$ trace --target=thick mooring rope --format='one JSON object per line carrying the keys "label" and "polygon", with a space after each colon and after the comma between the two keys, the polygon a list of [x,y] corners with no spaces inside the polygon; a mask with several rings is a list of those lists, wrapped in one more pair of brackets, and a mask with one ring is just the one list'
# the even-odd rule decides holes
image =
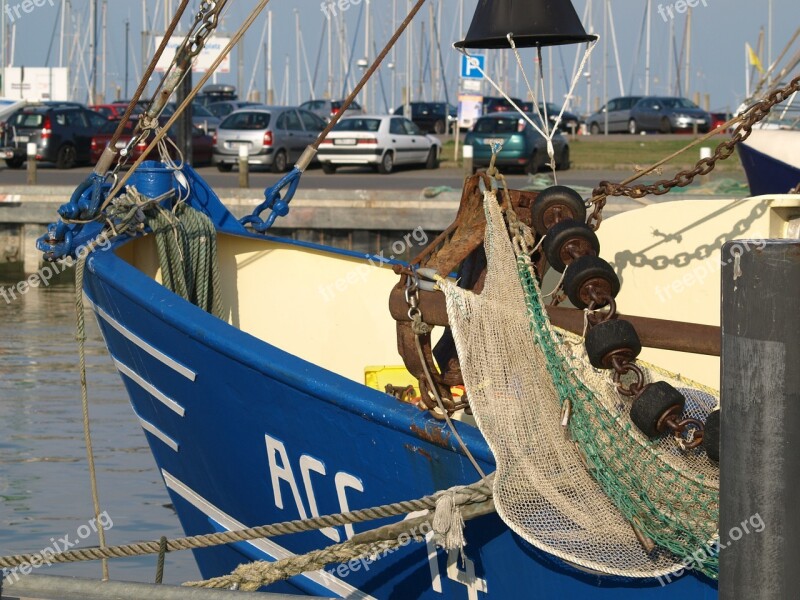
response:
{"label": "thick mooring rope", "polygon": [[[457,486],[419,499],[403,501],[386,505],[306,519],[289,521],[239,530],[184,537],[168,540],[166,546],[167,552],[197,549],[309,531],[387,518],[419,511],[435,509],[439,499],[446,495],[453,495],[452,499],[455,505],[465,507],[492,499],[493,473],[486,478],[467,486]],[[161,548],[160,540],[97,548],[86,548],[66,551],[49,557],[51,563],[83,562],[108,558],[122,558],[158,554]],[[0,556],[0,567],[9,568],[41,560],[41,556],[37,554]]]}
{"label": "thick mooring rope", "polygon": [[[264,586],[307,572],[319,570],[329,564],[341,564],[355,559],[378,556],[388,553],[413,541],[420,542],[424,540],[426,533],[433,531],[436,535],[436,517],[431,513],[416,518],[406,520],[356,535],[346,542],[334,545],[299,556],[294,556],[273,562],[262,561],[240,565],[231,574],[202,581],[188,582],[183,585],[194,587],[238,589],[245,591],[255,591]],[[489,499],[471,506],[461,512],[465,521],[494,512],[494,502]],[[440,501],[446,499],[447,495],[440,497]]]}

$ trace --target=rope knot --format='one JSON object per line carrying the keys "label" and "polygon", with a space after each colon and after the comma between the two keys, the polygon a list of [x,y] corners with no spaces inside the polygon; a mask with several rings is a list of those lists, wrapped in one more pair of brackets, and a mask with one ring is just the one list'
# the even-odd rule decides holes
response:
{"label": "rope knot", "polygon": [[449,492],[441,496],[437,501],[432,525],[437,545],[449,551],[458,549],[463,555],[463,549],[466,545],[464,534],[464,522],[459,505],[456,502],[456,492]]}

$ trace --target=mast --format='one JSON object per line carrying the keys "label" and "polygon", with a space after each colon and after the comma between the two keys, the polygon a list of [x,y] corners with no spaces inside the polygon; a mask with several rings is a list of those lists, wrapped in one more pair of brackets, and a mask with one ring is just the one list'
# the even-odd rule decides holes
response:
{"label": "mast", "polygon": [[106,57],[108,52],[107,41],[107,0],[103,0],[102,9],[102,44],[103,50],[101,72],[102,76],[101,81],[100,99],[104,101],[107,87],[107,80]]}
{"label": "mast", "polygon": [[66,0],[62,0],[61,12],[60,27],[59,55],[59,67],[64,67],[64,44],[65,26],[66,4]]}
{"label": "mast", "polygon": [[327,24],[327,85],[326,98],[331,99],[333,98],[333,42],[332,19],[331,14],[326,14]]}
{"label": "mast", "polygon": [[[423,96],[424,70],[424,50],[419,53],[418,82],[418,87],[416,96],[422,100],[424,100],[426,96]],[[425,21],[423,20],[420,24],[421,28],[420,43],[424,48],[425,40]]]}
{"label": "mast", "polygon": [[674,40],[674,19],[671,19],[669,26],[669,34],[667,60],[667,86],[668,84],[667,92],[668,96],[672,94],[673,86],[673,76],[672,72],[673,68]]}
{"label": "mast", "polygon": [[296,103],[298,106],[301,102],[301,79],[302,75],[301,60],[301,52],[300,43],[301,35],[300,12],[296,7],[294,10],[295,20],[295,29],[296,33],[295,38],[295,62],[297,74],[296,85]]}
{"label": "mast", "polygon": [[[624,95],[624,87],[619,55],[615,26],[611,4],[611,0],[606,0],[609,23],[611,31],[612,43],[614,54],[617,73],[618,77],[619,92],[620,96]],[[551,80],[552,82],[552,75]]]}
{"label": "mast", "polygon": [[[369,64],[370,48],[370,23],[371,9],[370,0],[365,0],[366,8],[365,30],[364,59],[367,65]],[[370,94],[370,81],[368,81],[363,89],[363,94],[362,98],[363,102],[363,107],[365,111],[369,112],[371,111],[371,107],[369,103],[371,99]]]}
{"label": "mast", "polygon": [[768,0],[768,27],[767,50],[767,60],[768,78],[767,83],[768,87],[771,82],[772,53],[773,39],[773,0]]}
{"label": "mast", "polygon": [[431,95],[430,100],[432,101],[436,99],[438,92],[438,77],[435,60],[435,26],[436,22],[435,17],[435,10],[434,3],[432,2],[428,4],[430,24],[428,46],[428,62],[430,66],[430,83]]}
{"label": "mast", "polygon": [[651,62],[651,0],[646,0],[646,47],[645,70],[645,95],[650,96]]}
{"label": "mast", "polygon": [[[392,72],[391,91],[391,99],[390,103],[392,108],[396,106],[396,91],[397,67],[396,44],[392,46],[391,55]],[[392,0],[392,17],[391,22],[392,32],[397,30],[396,18],[397,8],[397,0]],[[394,111],[394,108],[390,109]]]}
{"label": "mast", "polygon": [[0,14],[0,75],[2,79],[2,88],[0,91],[5,96],[6,78],[6,20],[7,0],[2,0],[2,4]]}
{"label": "mast", "polygon": [[91,36],[91,57],[92,61],[91,72],[91,83],[89,103],[93,105],[96,101],[97,89],[97,43],[98,39],[97,24],[97,0],[92,0],[90,20]]}
{"label": "mast", "polygon": [[146,0],[142,0],[142,22],[141,45],[142,74],[147,68],[146,55],[147,57],[148,35],[148,28],[146,6]]}
{"label": "mast", "polygon": [[[608,60],[609,56],[608,47],[608,38],[607,34],[608,26],[608,0],[604,3],[603,22],[603,49],[604,53],[603,64],[603,104],[607,107],[608,103],[608,78],[607,74],[608,70]],[[607,108],[604,114],[605,118],[604,132],[606,136],[609,134],[609,112]]]}
{"label": "mast", "polygon": [[[412,97],[412,67],[412,48],[413,26],[407,28],[406,39],[406,82],[404,98],[404,118],[411,119],[411,109],[410,105]],[[407,0],[407,13],[410,13],[411,9],[411,0]]]}
{"label": "mast", "polygon": [[268,22],[268,32],[267,49],[266,82],[267,93],[264,101],[268,104],[274,104],[274,92],[272,63],[273,59],[272,52],[272,42],[273,38],[272,33],[272,12],[271,10],[267,12]]}
{"label": "mast", "polygon": [[687,13],[686,28],[686,38],[685,42],[686,46],[686,54],[685,71],[684,75],[685,79],[684,88],[684,96],[688,98],[690,94],[691,64],[691,51],[692,19],[692,9],[690,6]]}
{"label": "mast", "polygon": [[128,97],[128,90],[129,68],[129,44],[130,22],[129,20],[125,20],[125,64],[124,87],[124,98],[127,99]]}

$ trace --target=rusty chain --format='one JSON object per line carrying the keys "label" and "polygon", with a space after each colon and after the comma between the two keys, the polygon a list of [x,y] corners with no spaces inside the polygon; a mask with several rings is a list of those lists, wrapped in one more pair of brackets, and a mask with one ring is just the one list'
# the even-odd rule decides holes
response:
{"label": "rusty chain", "polygon": [[[627,196],[634,199],[639,199],[649,195],[662,195],[668,193],[673,187],[685,187],[691,184],[696,177],[707,175],[715,168],[717,162],[729,158],[734,152],[736,146],[750,136],[753,126],[765,118],[774,106],[783,102],[800,90],[800,75],[787,85],[771,93],[764,99],[754,104],[732,121],[738,123],[730,139],[719,143],[711,157],[700,159],[693,169],[679,171],[672,179],[658,181],[652,184],[627,185],[601,181],[593,191],[592,197],[587,204],[594,205],[594,209],[587,222],[593,230],[597,230],[603,219],[602,212],[609,196]],[[642,171],[639,176],[643,175],[648,171]]]}

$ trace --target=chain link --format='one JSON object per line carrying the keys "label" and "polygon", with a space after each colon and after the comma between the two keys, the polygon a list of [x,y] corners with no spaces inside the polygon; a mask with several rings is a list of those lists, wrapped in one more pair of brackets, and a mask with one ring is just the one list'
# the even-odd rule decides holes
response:
{"label": "chain link", "polygon": [[715,167],[718,161],[727,159],[734,153],[736,146],[747,139],[752,132],[753,126],[764,119],[774,106],[783,102],[800,90],[800,75],[788,85],[772,92],[769,96],[753,105],[738,117],[738,123],[731,138],[719,144],[711,157],[700,159],[693,169],[679,171],[671,180],[660,180],[652,184],[625,185],[601,181],[594,190],[588,205],[594,205],[594,209],[588,220],[589,226],[594,230],[598,229],[603,219],[602,213],[609,196],[627,196],[634,199],[639,199],[649,195],[662,195],[668,193],[673,187],[685,187],[691,184],[696,177],[709,174]]}

